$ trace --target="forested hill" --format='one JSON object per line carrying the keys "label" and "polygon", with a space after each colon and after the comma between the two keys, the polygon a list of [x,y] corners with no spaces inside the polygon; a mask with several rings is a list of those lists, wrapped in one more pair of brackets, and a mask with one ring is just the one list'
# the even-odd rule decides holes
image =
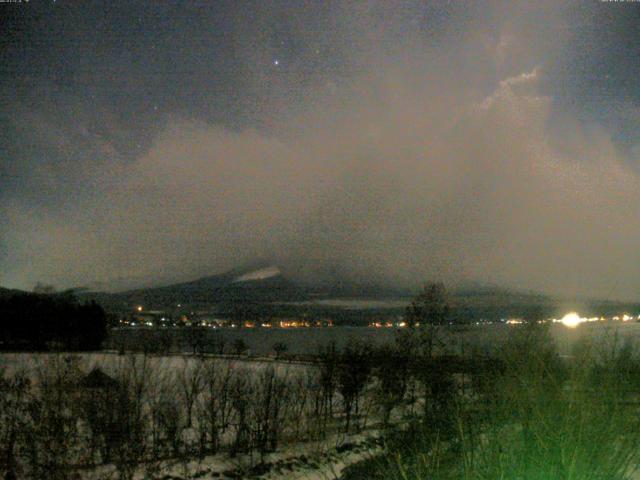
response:
{"label": "forested hill", "polygon": [[0,350],[36,350],[41,351],[59,349],[70,351],[99,349],[107,333],[107,322],[105,313],[101,306],[94,302],[80,303],[72,293],[40,294],[0,288]]}

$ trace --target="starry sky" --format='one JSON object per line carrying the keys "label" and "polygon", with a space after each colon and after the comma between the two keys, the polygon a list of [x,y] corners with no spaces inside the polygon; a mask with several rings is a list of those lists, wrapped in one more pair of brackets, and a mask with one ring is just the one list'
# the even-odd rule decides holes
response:
{"label": "starry sky", "polygon": [[0,286],[30,289],[39,281],[58,286],[115,289],[189,279],[260,259],[275,263],[293,277],[314,278],[332,275],[408,287],[436,278],[451,284],[469,281],[568,295],[638,299],[640,286],[640,3],[591,1],[472,2],[371,0],[367,1],[115,1],[26,0],[0,4],[0,123]]}

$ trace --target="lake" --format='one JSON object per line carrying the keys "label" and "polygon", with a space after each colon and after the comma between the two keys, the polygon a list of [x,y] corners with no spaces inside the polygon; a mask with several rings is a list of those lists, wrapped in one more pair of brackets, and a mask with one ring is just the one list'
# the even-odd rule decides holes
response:
{"label": "lake", "polygon": [[[277,343],[284,343],[287,347],[287,352],[294,355],[316,354],[322,348],[334,342],[338,348],[342,348],[350,342],[365,342],[376,345],[394,342],[398,329],[392,328],[348,327],[331,327],[329,328],[237,328],[205,329],[201,341],[206,351],[211,351],[215,345],[223,341],[227,352],[231,349],[234,342],[241,338],[253,355],[267,355],[273,353],[273,346]],[[486,325],[451,326],[442,328],[448,351],[452,353],[469,352],[473,350],[489,353],[498,349],[517,332],[522,329],[522,325],[490,324]],[[573,347],[580,339],[590,338],[599,341],[637,341],[640,337],[640,322],[603,322],[583,323],[572,329],[561,324],[550,325],[550,331],[562,355],[570,355]],[[163,329],[116,329],[111,332],[108,348],[115,349],[123,344],[128,348],[136,348],[149,342],[157,342],[161,336],[170,336],[172,341],[172,350],[191,351],[192,347],[189,330],[185,328]]]}

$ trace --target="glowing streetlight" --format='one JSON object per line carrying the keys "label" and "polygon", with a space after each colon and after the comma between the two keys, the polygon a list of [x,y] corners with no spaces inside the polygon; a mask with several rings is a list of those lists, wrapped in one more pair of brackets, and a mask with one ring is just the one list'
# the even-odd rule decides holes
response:
{"label": "glowing streetlight", "polygon": [[567,314],[559,321],[567,327],[572,328],[574,328],[584,321],[576,312],[571,312]]}

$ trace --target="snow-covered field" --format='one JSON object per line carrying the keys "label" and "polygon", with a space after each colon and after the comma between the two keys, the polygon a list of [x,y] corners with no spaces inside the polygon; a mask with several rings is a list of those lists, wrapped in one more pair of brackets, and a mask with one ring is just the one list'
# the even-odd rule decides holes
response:
{"label": "snow-covered field", "polygon": [[[71,354],[63,352],[60,353],[0,353],[0,370],[4,370],[8,375],[17,372],[24,372],[35,381],[39,371],[43,370],[54,361],[64,361],[72,357],[82,372],[89,373],[95,368],[99,368],[107,374],[113,377],[117,377],[117,372],[131,363],[133,358],[139,364],[145,362],[150,371],[161,372],[166,375],[173,376],[186,368],[192,367],[202,357],[197,357],[190,354],[158,355],[130,354],[122,355],[109,352],[102,352]],[[221,370],[228,368],[234,371],[251,372],[255,373],[263,370],[268,367],[273,367],[277,373],[284,375],[301,375],[313,367],[309,365],[290,362],[282,362],[266,359],[262,361],[243,357],[237,358],[231,357],[223,358],[217,357],[204,357],[208,361],[216,363]]]}

